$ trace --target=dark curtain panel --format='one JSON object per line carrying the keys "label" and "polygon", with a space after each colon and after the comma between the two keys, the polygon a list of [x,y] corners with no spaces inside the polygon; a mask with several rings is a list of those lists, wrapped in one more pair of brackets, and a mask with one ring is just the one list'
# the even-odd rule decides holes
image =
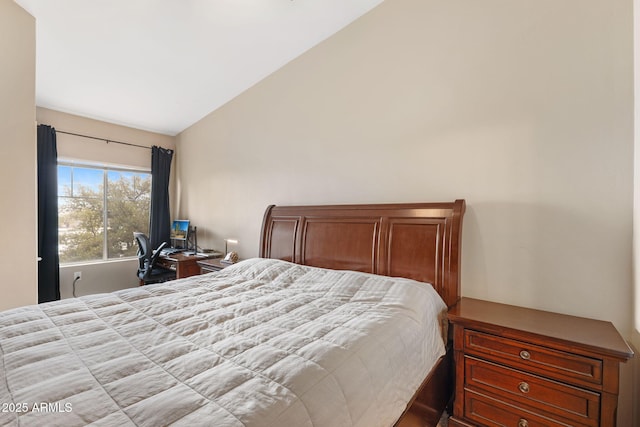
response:
{"label": "dark curtain panel", "polygon": [[169,180],[173,151],[159,147],[153,145],[152,150],[152,165],[151,170],[152,180],[149,235],[152,248],[156,248],[163,242],[170,244],[170,228],[171,226],[169,196]]}
{"label": "dark curtain panel", "polygon": [[60,300],[58,240],[57,160],[57,150],[56,133],[53,127],[45,125],[39,125],[37,131],[37,163],[38,205],[38,255],[41,259],[38,264],[38,303]]}

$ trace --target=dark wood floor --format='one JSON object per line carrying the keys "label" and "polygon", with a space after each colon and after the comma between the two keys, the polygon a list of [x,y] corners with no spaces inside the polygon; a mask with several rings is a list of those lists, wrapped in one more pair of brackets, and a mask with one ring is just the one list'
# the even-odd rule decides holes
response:
{"label": "dark wood floor", "polygon": [[[397,427],[427,427],[427,424],[423,421],[421,419],[417,414],[409,410],[405,417],[400,424],[397,425]],[[444,413],[442,418],[437,427],[447,427],[448,414]]]}

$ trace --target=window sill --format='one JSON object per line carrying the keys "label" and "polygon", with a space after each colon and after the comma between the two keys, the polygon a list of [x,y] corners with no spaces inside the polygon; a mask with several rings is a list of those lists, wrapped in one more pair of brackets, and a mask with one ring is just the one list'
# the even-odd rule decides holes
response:
{"label": "window sill", "polygon": [[72,267],[85,266],[97,265],[115,263],[128,262],[132,261],[136,261],[139,259],[135,256],[130,257],[126,257],[104,260],[99,260],[85,261],[69,263],[61,263],[60,268]]}

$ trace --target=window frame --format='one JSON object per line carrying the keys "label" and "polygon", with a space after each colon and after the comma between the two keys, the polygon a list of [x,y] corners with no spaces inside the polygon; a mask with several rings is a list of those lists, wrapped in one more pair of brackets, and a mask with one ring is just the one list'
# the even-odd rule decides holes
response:
{"label": "window frame", "polygon": [[[73,168],[88,168],[102,171],[103,175],[102,180],[103,188],[102,201],[103,205],[102,222],[103,226],[102,239],[102,258],[79,261],[64,262],[60,262],[60,266],[67,266],[81,264],[95,264],[137,259],[136,255],[113,258],[108,258],[108,211],[107,207],[108,191],[108,175],[109,171],[148,174],[150,179],[153,181],[151,169],[122,165],[116,165],[105,163],[73,160],[69,159],[59,158],[57,162],[56,169],[58,174],[58,166],[66,166],[72,168],[71,179],[71,188],[73,188]],[[149,216],[151,210],[149,204]],[[57,198],[61,197],[58,192]],[[58,203],[58,214],[60,212]],[[58,254],[60,253],[58,248]]]}

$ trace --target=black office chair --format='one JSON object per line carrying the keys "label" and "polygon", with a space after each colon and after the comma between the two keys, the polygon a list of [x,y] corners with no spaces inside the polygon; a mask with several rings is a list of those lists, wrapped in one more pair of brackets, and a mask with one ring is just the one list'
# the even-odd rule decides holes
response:
{"label": "black office chair", "polygon": [[153,253],[150,248],[150,242],[148,238],[145,234],[138,232],[134,232],[133,235],[138,245],[138,249],[137,253],[139,261],[139,267],[137,273],[141,285],[145,285],[154,283],[158,283],[176,279],[176,271],[155,265],[162,249],[168,244],[164,241]]}

